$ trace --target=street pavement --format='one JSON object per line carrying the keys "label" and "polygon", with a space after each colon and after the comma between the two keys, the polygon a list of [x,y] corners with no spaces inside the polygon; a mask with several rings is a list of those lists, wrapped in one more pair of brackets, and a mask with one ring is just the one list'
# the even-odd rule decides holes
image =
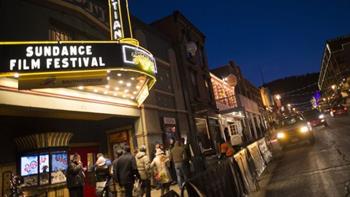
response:
{"label": "street pavement", "polygon": [[339,197],[350,196],[350,116],[345,117],[327,118],[329,124],[328,128],[321,127],[313,130],[316,140],[314,145],[301,144],[290,147],[286,150],[277,152],[275,155],[277,156],[260,179],[259,182],[261,188],[260,191],[252,194],[249,196],[288,197]]}

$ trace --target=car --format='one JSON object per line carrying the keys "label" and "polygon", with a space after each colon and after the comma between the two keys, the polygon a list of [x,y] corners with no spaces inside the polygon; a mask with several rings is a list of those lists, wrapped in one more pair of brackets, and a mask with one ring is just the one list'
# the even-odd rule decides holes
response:
{"label": "car", "polygon": [[333,107],[332,106],[330,113],[330,114],[332,117],[346,115],[348,114],[348,108],[342,105],[338,105]]}
{"label": "car", "polygon": [[282,118],[279,122],[279,124],[276,130],[276,137],[282,149],[284,149],[287,145],[294,144],[302,142],[307,142],[312,145],[315,141],[312,128],[310,124],[300,115],[292,115],[287,117]]}
{"label": "car", "polygon": [[305,120],[309,122],[312,127],[314,127],[323,126],[328,127],[328,124],[326,120],[326,116],[322,113],[317,110],[318,109],[312,109],[314,110],[305,111],[303,114],[303,118],[304,116]]}

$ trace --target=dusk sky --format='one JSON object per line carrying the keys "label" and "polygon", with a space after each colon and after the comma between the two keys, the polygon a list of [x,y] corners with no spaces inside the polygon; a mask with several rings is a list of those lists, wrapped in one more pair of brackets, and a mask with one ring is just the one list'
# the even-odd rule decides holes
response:
{"label": "dusk sky", "polygon": [[262,81],[259,69],[262,68],[266,82],[283,77],[319,71],[325,40],[344,35],[350,34],[350,0],[257,0],[253,1],[223,0],[216,1],[200,0],[129,0],[131,13],[147,23],[171,14],[175,10],[179,10],[196,26],[206,35],[206,48],[210,69],[225,64],[230,60],[234,60],[241,68],[245,76],[256,85],[261,85]]}

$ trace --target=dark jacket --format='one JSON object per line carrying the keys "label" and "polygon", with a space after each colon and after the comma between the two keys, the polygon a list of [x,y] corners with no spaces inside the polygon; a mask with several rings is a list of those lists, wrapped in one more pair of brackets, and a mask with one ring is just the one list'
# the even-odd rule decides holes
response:
{"label": "dark jacket", "polygon": [[134,176],[138,176],[139,177],[137,169],[136,162],[135,158],[129,153],[124,153],[123,155],[118,158],[116,162],[113,162],[113,169],[114,173],[113,176],[119,184],[119,185],[124,186],[128,184],[132,184],[134,181]]}
{"label": "dark jacket", "polygon": [[96,166],[95,170],[96,180],[98,182],[105,181],[109,178],[110,166],[106,164],[102,165],[104,166]]}
{"label": "dark jacket", "polygon": [[84,185],[84,180],[85,176],[83,170],[83,168],[81,164],[77,164],[76,162],[70,161],[68,166],[67,173],[67,187],[70,188],[79,187],[83,187]]}

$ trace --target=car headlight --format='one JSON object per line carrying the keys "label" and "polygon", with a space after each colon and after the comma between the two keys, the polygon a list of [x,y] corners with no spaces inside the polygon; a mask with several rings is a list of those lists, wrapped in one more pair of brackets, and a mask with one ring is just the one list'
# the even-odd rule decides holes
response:
{"label": "car headlight", "polygon": [[324,114],[320,114],[318,118],[320,119],[324,119],[325,118]]}
{"label": "car headlight", "polygon": [[306,126],[304,126],[300,128],[300,131],[301,133],[305,133],[309,131],[309,128]]}
{"label": "car headlight", "polygon": [[285,137],[285,133],[281,132],[278,132],[277,134],[277,138],[280,139],[286,138]]}

